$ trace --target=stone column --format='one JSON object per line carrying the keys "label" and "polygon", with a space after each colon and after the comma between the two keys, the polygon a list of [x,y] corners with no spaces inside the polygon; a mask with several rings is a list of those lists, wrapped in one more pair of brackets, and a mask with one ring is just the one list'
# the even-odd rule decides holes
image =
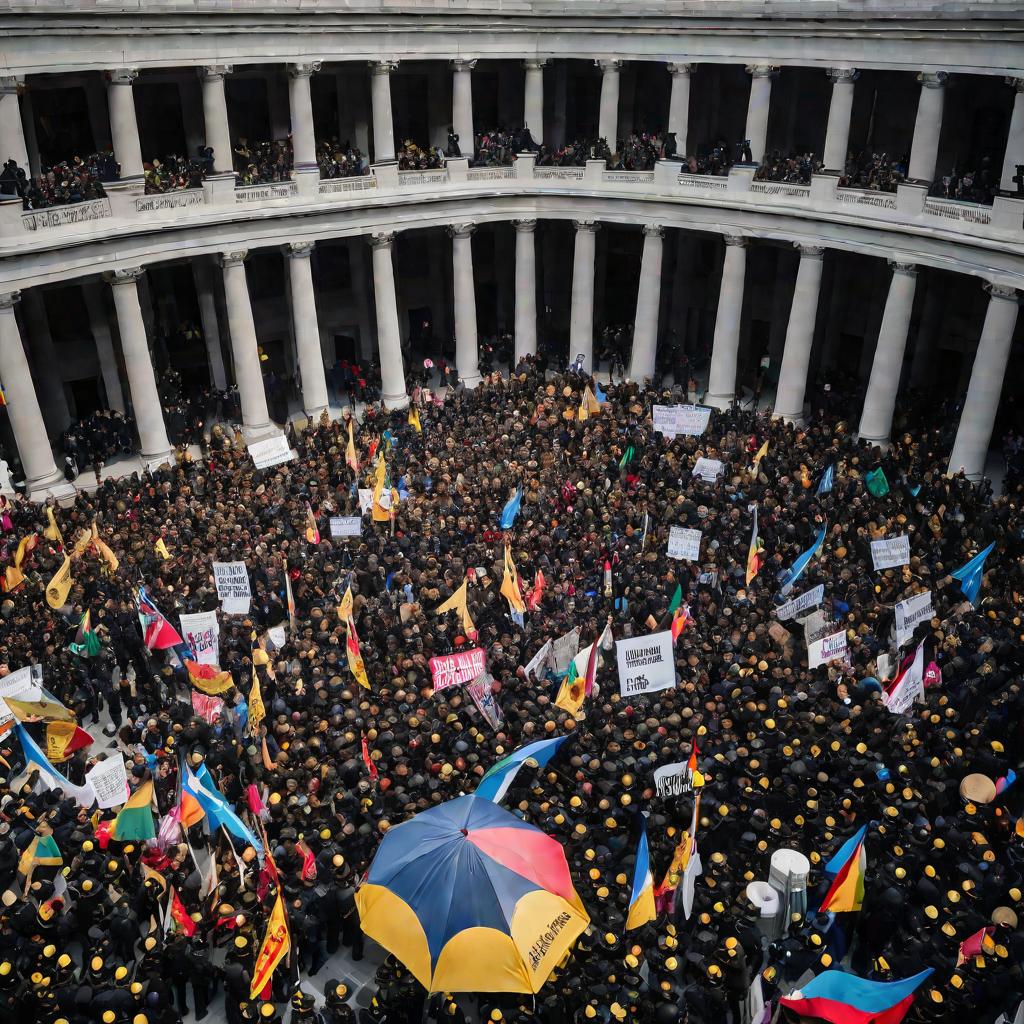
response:
{"label": "stone column", "polygon": [[382,398],[387,408],[404,408],[409,404],[401,342],[392,254],[395,233],[390,232],[372,234],[368,240],[372,248],[373,280],[377,327],[379,355],[382,379]]}
{"label": "stone column", "polygon": [[109,115],[114,155],[120,167],[120,176],[122,180],[141,177],[144,173],[132,84],[138,74],[138,68],[122,68],[107,71],[108,84],[107,89]]}
{"label": "stone column", "polygon": [[706,401],[708,405],[723,410],[729,408],[735,397],[738,351],[744,288],[747,239],[743,237],[726,235],[724,241],[726,245],[713,341],[713,348]]}
{"label": "stone column", "polygon": [[595,60],[595,65],[601,70],[602,74],[599,114],[599,137],[605,139],[611,152],[615,152],[617,140],[620,73],[622,61],[614,59]]}
{"label": "stone column", "polygon": [[212,385],[222,391],[227,388],[227,384],[216,304],[211,275],[212,266],[207,257],[197,257],[191,261],[202,330],[207,351],[209,371]]}
{"label": "stone column", "polygon": [[630,379],[639,383],[654,376],[656,362],[661,291],[661,277],[664,229],[659,225],[648,224],[643,227],[644,239],[636,311],[634,319],[634,332],[629,374]]}
{"label": "stone column", "polygon": [[144,271],[140,267],[113,272],[105,277],[112,287],[122,351],[131,398],[132,406],[140,441],[143,460],[149,464],[167,460],[171,452],[171,446],[168,440],[138,293],[138,281]]}
{"label": "stone column", "polygon": [[745,133],[745,139],[749,140],[750,148],[754,162],[759,163],[763,160],[767,142],[767,132],[772,84],[772,80],[778,69],[770,65],[748,65],[745,70],[751,75],[751,86],[748,103]]}
{"label": "stone column", "polygon": [[456,59],[451,61],[453,73],[452,90],[453,104],[452,123],[454,132],[459,136],[459,144],[463,157],[467,157],[472,161],[475,156],[475,143],[472,98],[472,72],[477,60]]}
{"label": "stone column", "polygon": [[801,253],[789,316],[773,414],[796,424],[802,423],[807,378],[814,336],[823,264],[823,248],[793,243]]}
{"label": "stone column", "polygon": [[104,384],[108,405],[111,409],[124,414],[126,409],[121,381],[111,332],[100,283],[88,283],[83,286],[83,296],[88,312],[90,327],[96,348]]}
{"label": "stone column", "polygon": [[65,493],[68,489],[63,477],[56,468],[13,307],[19,298],[19,292],[0,294],[0,379],[3,383],[9,418],[26,478],[28,496],[39,501],[55,489]]}
{"label": "stone column", "polygon": [[244,431],[248,440],[255,440],[275,432],[270,420],[259,357],[258,346],[244,264],[247,253],[246,249],[223,253],[221,257],[227,317],[231,339],[235,381],[239,390]]}
{"label": "stone column", "polygon": [[889,261],[893,272],[883,314],[859,427],[860,438],[873,444],[884,445],[888,443],[901,375],[908,332],[915,294],[917,273],[915,265]]}
{"label": "stone column", "polygon": [[571,291],[569,360],[574,361],[578,355],[583,355],[583,366],[588,373],[593,371],[594,309],[594,288],[596,253],[596,233],[600,225],[594,221],[575,221],[575,234],[573,272]]}
{"label": "stone column", "polygon": [[206,145],[213,149],[214,173],[227,173],[233,171],[233,149],[231,141],[225,94],[225,77],[233,71],[232,65],[211,65],[199,68],[199,74],[202,86],[202,94]]}
{"label": "stone column", "polygon": [[29,176],[30,168],[27,147],[20,107],[19,92],[24,86],[24,80],[14,77],[0,77],[0,164],[12,158]]}
{"label": "stone column", "polygon": [[1000,401],[1004,378],[1018,313],[1018,294],[1013,288],[1000,284],[991,283],[984,285],[990,296],[984,323],[975,356],[968,389],[947,471],[953,475],[962,469],[970,479],[978,479],[983,475],[993,428]]}
{"label": "stone column", "polygon": [[523,64],[525,72],[524,109],[523,121],[524,127],[528,127],[535,142],[539,146],[544,143],[544,76],[543,69],[549,61],[543,59],[527,59]]}
{"label": "stone column", "polygon": [[296,171],[311,170],[317,168],[315,139],[310,84],[311,75],[321,69],[321,61],[311,61],[288,65],[289,79],[289,96],[294,163]]}
{"label": "stone column", "polygon": [[943,112],[945,85],[949,75],[945,71],[922,73],[917,76],[921,86],[908,171],[908,180],[928,184],[934,179]]}
{"label": "stone column", "polygon": [[371,101],[373,125],[373,163],[380,163],[395,160],[394,131],[390,84],[390,73],[398,67],[398,60],[370,61],[371,72]]}
{"label": "stone column", "polygon": [[478,367],[478,339],[471,236],[476,226],[470,222],[449,227],[453,250],[453,286],[456,344],[456,362],[459,376],[466,388],[475,388],[481,379]]}
{"label": "stone column", "polygon": [[64,388],[63,369],[60,365],[53,339],[43,291],[37,287],[26,291],[23,298],[24,326],[26,330],[30,365],[38,382],[37,395],[51,436],[59,434],[70,424],[72,417]]}
{"label": "stone column", "polygon": [[329,401],[311,269],[311,254],[314,246],[313,242],[297,242],[288,244],[285,250],[289,266],[293,329],[301,379],[303,408],[308,418],[315,419],[328,407]]}
{"label": "stone column", "polygon": [[1007,77],[1004,81],[1014,89],[1014,103],[1009,128],[1000,181],[1000,190],[1013,195],[1017,195],[1017,187],[1013,179],[1016,175],[1017,164],[1024,164],[1024,78]]}
{"label": "stone column", "polygon": [[667,132],[675,134],[678,156],[687,156],[688,123],[689,114],[691,74],[696,65],[691,63],[669,63],[667,67],[671,77],[671,90]]}
{"label": "stone column", "polygon": [[537,346],[536,263],[535,238],[536,219],[513,220],[516,240],[515,263],[515,302],[514,327],[515,340],[514,365],[524,356],[536,354]]}
{"label": "stone column", "polygon": [[830,68],[827,73],[832,83],[832,91],[823,156],[824,170],[841,173],[845,170],[855,83],[858,73],[854,68]]}

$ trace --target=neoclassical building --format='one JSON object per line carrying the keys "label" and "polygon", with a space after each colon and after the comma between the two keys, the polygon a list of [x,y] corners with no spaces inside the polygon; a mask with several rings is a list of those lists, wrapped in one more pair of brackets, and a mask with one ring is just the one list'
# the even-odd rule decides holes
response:
{"label": "neoclassical building", "polygon": [[[425,322],[450,348],[462,382],[477,384],[481,338],[513,332],[515,358],[554,342],[593,369],[596,337],[610,324],[630,324],[629,378],[653,378],[669,350],[707,359],[706,404],[726,408],[758,365],[775,367],[774,413],[798,422],[807,412],[812,382],[843,374],[863,388],[859,435],[881,444],[888,441],[902,388],[928,389],[962,407],[949,469],[982,475],[1001,406],[1022,382],[1010,352],[1022,338],[1016,311],[1024,277],[1024,8],[1002,0],[923,5],[915,0],[571,0],[247,0],[92,0],[8,0],[0,6],[4,43],[0,84],[0,161],[14,161],[0,203],[0,377],[6,401],[4,444],[15,446],[33,499],[62,491],[53,442],[71,421],[99,407],[132,412],[144,461],[157,466],[171,452],[158,386],[166,369],[216,389],[237,385],[245,434],[254,440],[275,432],[265,389],[266,364],[290,381],[303,409],[313,416],[329,406],[329,369],[345,355],[379,361],[384,402],[406,404],[406,356]],[[101,189],[63,202],[23,187],[55,165],[101,153],[110,156]],[[286,174],[248,184],[238,162],[262,140],[287,140]],[[536,147],[481,165],[469,140],[500,127],[520,139],[526,125]],[[203,156],[191,186],[156,191],[146,172],[173,153]],[[609,162],[599,145],[647,135],[658,138],[659,158],[639,170]],[[463,152],[427,169],[401,169],[408,142],[445,149],[454,134]],[[323,153],[355,152],[359,171],[325,178]],[[182,319],[197,323],[189,344],[165,342]]]}

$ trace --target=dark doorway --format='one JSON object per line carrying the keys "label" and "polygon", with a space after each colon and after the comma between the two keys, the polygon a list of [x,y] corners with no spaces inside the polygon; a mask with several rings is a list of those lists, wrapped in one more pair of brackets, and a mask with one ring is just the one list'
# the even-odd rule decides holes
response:
{"label": "dark doorway", "polygon": [[85,90],[79,87],[56,89],[40,89],[32,92],[32,107],[41,162],[45,167],[76,156],[84,157],[95,151],[96,144],[91,129]]}
{"label": "dark doorway", "polygon": [[429,356],[432,351],[434,343],[434,324],[433,315],[430,307],[409,308],[407,315],[409,328],[408,334],[411,350]]}
{"label": "dark doorway", "polygon": [[93,413],[106,407],[100,396],[98,379],[94,377],[68,382],[67,386],[71,393],[72,414],[77,419],[89,416]]}
{"label": "dark doorway", "polygon": [[350,335],[334,334],[333,339],[335,363],[344,360],[349,362],[358,361],[359,357],[358,347],[355,338]]}

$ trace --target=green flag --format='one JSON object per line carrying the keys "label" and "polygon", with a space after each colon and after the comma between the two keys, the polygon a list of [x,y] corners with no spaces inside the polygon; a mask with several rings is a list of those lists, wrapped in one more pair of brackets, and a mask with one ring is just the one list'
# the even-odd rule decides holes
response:
{"label": "green flag", "polygon": [[635,449],[631,444],[627,449],[620,461],[619,468],[621,469],[626,467],[632,460],[635,454]]}
{"label": "green flag", "polygon": [[680,606],[682,601],[682,593],[681,584],[677,584],[676,588],[670,603],[668,610],[669,615],[673,614]]}
{"label": "green flag", "polygon": [[889,485],[883,470],[880,468],[869,472],[865,476],[865,483],[868,491],[875,497],[881,497],[885,495],[889,492]]}
{"label": "green flag", "polygon": [[98,655],[101,650],[101,642],[99,636],[92,628],[90,611],[88,609],[81,618],[75,639],[69,645],[69,650],[82,657],[92,657]]}

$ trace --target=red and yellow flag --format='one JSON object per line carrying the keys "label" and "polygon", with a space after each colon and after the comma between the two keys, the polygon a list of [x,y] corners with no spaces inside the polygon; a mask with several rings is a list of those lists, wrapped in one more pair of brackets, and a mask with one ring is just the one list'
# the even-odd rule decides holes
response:
{"label": "red and yellow flag", "polygon": [[352,418],[349,418],[348,425],[348,440],[346,448],[346,464],[351,468],[354,473],[358,474],[359,470],[358,458],[354,441],[353,422]]}
{"label": "red and yellow flag", "polygon": [[366,672],[364,662],[359,649],[359,641],[353,620],[349,618],[346,622],[346,653],[349,668],[359,685],[369,690],[370,686]]}
{"label": "red and yellow flag", "polygon": [[512,557],[510,547],[506,545],[504,553],[504,576],[500,591],[506,598],[512,612],[521,614],[525,612],[526,608],[522,595],[520,578]]}
{"label": "red and yellow flag", "polygon": [[191,917],[173,886],[170,888],[169,911],[171,921],[175,927],[187,936],[191,937],[196,932],[196,923]]}
{"label": "red and yellow flag", "polygon": [[250,998],[254,1000],[269,987],[274,970],[290,949],[290,939],[287,918],[280,891],[279,890],[268,924],[266,933],[258,954],[252,977]]}

